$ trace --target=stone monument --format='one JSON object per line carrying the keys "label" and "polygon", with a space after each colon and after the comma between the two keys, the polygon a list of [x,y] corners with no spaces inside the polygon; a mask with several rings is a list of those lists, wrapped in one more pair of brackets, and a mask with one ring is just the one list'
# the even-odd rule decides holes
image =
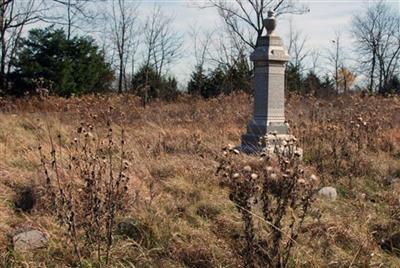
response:
{"label": "stone monument", "polygon": [[248,153],[253,153],[261,150],[265,148],[266,144],[262,142],[263,138],[270,136],[273,143],[279,140],[288,139],[288,125],[285,120],[284,107],[285,64],[289,59],[288,54],[284,48],[281,38],[274,33],[276,26],[275,12],[269,10],[268,18],[264,19],[263,24],[267,31],[267,34],[258,38],[255,50],[250,56],[250,60],[254,62],[254,80],[255,84],[253,117],[247,127],[247,133],[242,136],[241,149]]}

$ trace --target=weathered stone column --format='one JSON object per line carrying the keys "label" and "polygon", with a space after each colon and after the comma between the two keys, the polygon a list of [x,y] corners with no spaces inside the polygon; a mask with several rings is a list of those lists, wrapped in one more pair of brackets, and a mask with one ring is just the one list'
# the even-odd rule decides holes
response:
{"label": "weathered stone column", "polygon": [[288,134],[288,126],[285,121],[284,106],[285,63],[289,60],[289,56],[283,47],[282,41],[280,37],[275,35],[274,32],[276,25],[275,13],[272,11],[268,11],[268,18],[262,22],[267,31],[267,35],[260,37],[257,41],[256,47],[250,58],[254,63],[254,78],[255,82],[254,101],[254,110],[252,119],[247,126],[247,133],[242,136],[242,143],[241,147],[243,151],[251,153],[261,150],[263,146],[260,142],[261,138],[270,133],[274,133],[275,136]]}

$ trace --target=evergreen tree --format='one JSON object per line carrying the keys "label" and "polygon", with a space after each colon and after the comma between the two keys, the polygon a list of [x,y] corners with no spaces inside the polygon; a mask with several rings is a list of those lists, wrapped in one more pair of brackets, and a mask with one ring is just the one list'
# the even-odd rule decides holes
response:
{"label": "evergreen tree", "polygon": [[206,75],[201,67],[196,67],[195,71],[191,74],[191,78],[188,84],[187,89],[189,94],[206,98],[216,97],[221,94],[227,95],[237,91],[251,92],[251,81],[252,71],[250,66],[245,57],[240,57],[235,63],[230,66],[222,65],[217,66],[216,68],[207,74]]}
{"label": "evergreen tree", "polygon": [[23,39],[16,63],[16,68],[13,74],[14,87],[12,93],[16,95],[34,91],[36,87],[36,81],[41,80],[41,84],[52,93],[57,95],[64,96],[79,95],[94,92],[102,92],[110,89],[113,78],[113,73],[109,64],[105,62],[104,55],[100,52],[93,39],[89,37],[75,37],[69,40],[63,30],[48,27],[44,29],[34,29],[29,32],[28,38]]}
{"label": "evergreen tree", "polygon": [[226,76],[223,90],[225,94],[229,94],[235,91],[244,91],[252,94],[251,82],[252,76],[252,70],[247,59],[242,55],[235,63],[234,65],[229,68],[226,72],[225,76]]}
{"label": "evergreen tree", "polygon": [[380,93],[385,95],[386,94],[400,94],[400,80],[399,76],[393,76],[388,82],[385,86],[380,92]]}
{"label": "evergreen tree", "polygon": [[213,70],[209,76],[209,82],[205,92],[203,92],[202,96],[206,98],[215,97],[223,93],[227,93],[227,90],[223,90],[224,84],[227,78],[226,79],[226,74],[222,67],[218,67],[214,70]]}
{"label": "evergreen tree", "polygon": [[335,83],[335,82],[327,73],[322,80],[321,83],[320,89],[316,92],[316,96],[319,97],[325,97],[334,94],[336,94]]}
{"label": "evergreen tree", "polygon": [[177,82],[175,78],[171,77],[166,78],[158,74],[158,73],[152,66],[148,66],[144,65],[134,74],[132,78],[133,92],[134,93],[142,98],[143,105],[145,105],[150,101],[157,98],[168,101],[172,101],[176,99],[180,93],[177,87]]}
{"label": "evergreen tree", "polygon": [[306,76],[302,82],[302,93],[316,95],[318,91],[322,88],[322,84],[318,76],[312,71],[310,71]]}
{"label": "evergreen tree", "polygon": [[300,92],[300,91],[302,87],[302,78],[300,70],[300,68],[289,62],[287,65],[285,72],[286,78],[286,89],[289,91],[293,91]]}
{"label": "evergreen tree", "polygon": [[201,68],[197,68],[191,75],[191,79],[188,83],[187,89],[189,94],[195,96],[200,96],[204,98],[208,98],[215,97],[222,93],[223,84],[226,78],[225,73],[219,66],[206,76]]}
{"label": "evergreen tree", "polygon": [[204,69],[200,66],[196,66],[195,71],[191,74],[191,78],[189,82],[188,83],[187,90],[190,95],[197,96],[203,96],[204,92],[208,91],[206,89],[208,85],[208,78],[204,73]]}

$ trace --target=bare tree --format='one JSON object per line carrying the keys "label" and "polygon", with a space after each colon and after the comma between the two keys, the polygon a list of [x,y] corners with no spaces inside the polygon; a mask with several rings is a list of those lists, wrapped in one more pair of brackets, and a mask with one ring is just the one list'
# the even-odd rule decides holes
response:
{"label": "bare tree", "polygon": [[189,34],[193,41],[193,48],[195,61],[194,72],[192,75],[192,78],[195,79],[197,83],[193,83],[190,87],[188,84],[188,90],[190,94],[199,95],[201,94],[201,92],[205,85],[206,76],[205,73],[205,65],[207,57],[210,52],[209,49],[211,45],[211,42],[214,31],[204,30],[198,27],[197,24],[193,24],[190,29]]}
{"label": "bare tree", "polygon": [[218,87],[215,89],[221,93],[229,94],[236,90],[251,90],[251,79],[252,65],[247,54],[248,50],[248,46],[240,39],[239,39],[230,31],[226,31],[224,32],[219,32],[218,35],[214,35],[212,39],[209,40],[209,48],[206,54],[206,58],[211,65],[215,68],[210,75],[216,79],[213,85]]}
{"label": "bare tree", "polygon": [[144,29],[146,53],[145,60],[145,64],[147,67],[151,66],[156,70],[159,75],[162,75],[165,67],[181,56],[183,40],[183,36],[172,27],[174,20],[172,16],[165,15],[161,10],[160,6],[154,6],[153,12],[147,17]]}
{"label": "bare tree", "polygon": [[208,59],[212,62],[219,67],[223,68],[226,70],[234,67],[239,59],[246,58],[247,45],[240,39],[237,39],[232,32],[228,31],[224,31],[226,32],[219,33],[218,37],[214,38],[210,44],[210,48],[208,53]]}
{"label": "bare tree", "polygon": [[309,54],[309,50],[307,50],[305,44],[306,44],[307,36],[304,36],[301,31],[297,30],[293,25],[293,21],[291,19],[289,22],[288,51],[290,58],[291,63],[300,73],[303,72],[304,68],[304,60]]}
{"label": "bare tree", "polygon": [[304,60],[309,55],[309,51],[306,47],[306,42],[307,38],[303,34],[303,33],[294,27],[292,19],[289,19],[289,30],[287,38],[287,49],[290,56],[290,60],[286,66],[285,84],[288,90],[300,91],[302,88],[302,77],[305,69]]}
{"label": "bare tree", "polygon": [[216,8],[220,16],[225,23],[229,31],[233,33],[235,37],[240,39],[251,48],[255,47],[257,39],[263,34],[263,25],[264,15],[269,10],[274,10],[279,15],[290,13],[295,14],[301,14],[308,11],[308,8],[304,5],[300,5],[294,1],[286,0],[234,0],[230,1],[224,0],[209,0],[209,3],[201,7],[211,7]]}
{"label": "bare tree", "polygon": [[339,93],[339,70],[344,67],[344,51],[341,42],[341,32],[336,30],[335,34],[335,38],[331,40],[331,46],[328,51],[328,58],[327,58],[329,62],[333,67],[332,76],[334,77],[336,94],[337,93]]}
{"label": "bare tree", "polygon": [[388,3],[381,1],[367,8],[365,14],[354,16],[352,32],[356,38],[358,46],[357,50],[360,56],[360,65],[368,70],[368,87],[370,91],[374,91],[376,87],[381,91],[386,87],[389,81],[399,69],[400,53],[400,14],[393,9]]}
{"label": "bare tree", "polygon": [[311,65],[311,71],[315,74],[316,74],[319,63],[320,58],[321,54],[319,50],[317,49],[312,49],[309,54],[310,55]]}
{"label": "bare tree", "polygon": [[0,40],[1,44],[0,65],[0,92],[8,90],[8,83],[7,78],[11,71],[12,70],[18,45],[25,27],[29,24],[37,22],[40,18],[40,13],[43,9],[43,2],[32,0],[23,1],[9,0],[4,0],[0,2]]}
{"label": "bare tree", "polygon": [[122,93],[123,89],[127,90],[126,71],[128,60],[136,53],[137,45],[137,28],[135,28],[137,21],[137,12],[138,4],[124,0],[113,0],[111,10],[111,14],[109,16],[112,22],[111,23],[110,33],[117,52],[118,64],[118,93]]}
{"label": "bare tree", "polygon": [[213,36],[215,31],[203,31],[194,25],[192,25],[190,29],[189,35],[190,35],[193,41],[193,45],[195,61],[195,67],[198,68],[204,69],[204,65],[207,57],[207,54],[209,54],[209,49],[211,44],[211,40]]}
{"label": "bare tree", "polygon": [[157,75],[161,76],[164,74],[166,67],[174,61],[181,57],[183,41],[183,36],[172,27],[174,20],[173,16],[168,16],[163,13],[160,6],[154,5],[152,13],[147,16],[143,30],[144,38],[144,56],[145,78],[145,82],[137,89],[142,96],[142,101],[144,108],[149,98],[149,72],[152,68],[156,71]]}
{"label": "bare tree", "polygon": [[55,5],[51,6],[51,9],[57,10],[60,7],[62,10],[61,14],[57,14],[57,12],[52,12],[55,14],[51,15],[44,16],[43,20],[51,23],[55,23],[60,25],[66,27],[67,37],[68,41],[71,37],[73,29],[81,29],[83,24],[86,24],[81,22],[88,22],[95,18],[95,14],[94,9],[87,8],[89,3],[93,0],[52,0]]}

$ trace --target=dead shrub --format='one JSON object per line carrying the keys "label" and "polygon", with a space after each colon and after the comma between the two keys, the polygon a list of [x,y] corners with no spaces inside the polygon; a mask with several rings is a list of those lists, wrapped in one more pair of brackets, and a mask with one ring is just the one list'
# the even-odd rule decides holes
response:
{"label": "dead shrub", "polygon": [[294,141],[286,144],[284,150],[272,155],[261,154],[254,156],[243,156],[235,149],[224,149],[224,156],[220,161],[220,166],[217,172],[221,177],[223,186],[227,187],[229,191],[229,197],[234,203],[241,214],[244,227],[244,235],[245,245],[242,254],[245,267],[284,267],[290,262],[290,253],[298,238],[300,229],[308,212],[318,185],[316,176],[308,173],[300,163],[298,156],[295,152]]}
{"label": "dead shrub", "polygon": [[97,260],[100,266],[105,257],[105,263],[109,262],[111,248],[114,242],[113,235],[116,220],[116,216],[124,210],[126,201],[129,163],[126,159],[126,155],[124,130],[121,131],[118,143],[113,133],[110,120],[107,124],[108,130],[106,137],[102,138],[90,123],[82,123],[77,130],[76,137],[72,142],[64,144],[60,134],[54,142],[49,130],[51,150],[48,156],[43,148],[39,147],[42,168],[45,179],[45,197],[48,203],[48,210],[57,217],[61,226],[66,227],[69,240],[73,245],[78,264],[81,265],[83,258],[90,258],[93,254],[97,254]]}

